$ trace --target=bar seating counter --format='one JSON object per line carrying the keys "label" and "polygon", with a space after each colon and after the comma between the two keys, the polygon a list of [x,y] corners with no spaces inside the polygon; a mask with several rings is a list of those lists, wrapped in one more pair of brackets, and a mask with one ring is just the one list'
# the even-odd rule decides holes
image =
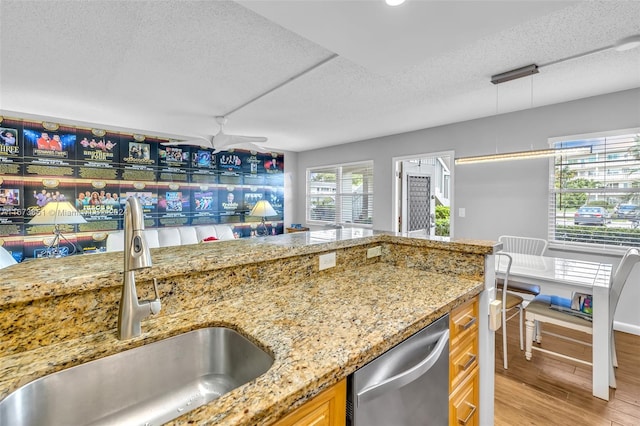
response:
{"label": "bar seating counter", "polygon": [[[494,241],[444,241],[403,237],[399,234],[357,229],[340,229],[151,249],[153,266],[136,274],[140,299],[150,299],[153,293],[151,280],[156,277],[163,308],[159,314],[142,321],[142,336],[122,341],[117,339],[116,326],[122,279],[123,253],[108,253],[29,261],[3,269],[3,283],[0,287],[0,319],[3,329],[0,345],[0,400],[26,383],[56,371],[199,328],[220,326],[232,328],[274,356],[275,362],[265,374],[206,405],[181,416],[168,424],[269,425],[459,305],[476,296],[484,289],[485,257],[494,253]],[[336,251],[336,267],[318,271],[318,255]],[[382,256],[367,258],[367,249],[381,245]]]}

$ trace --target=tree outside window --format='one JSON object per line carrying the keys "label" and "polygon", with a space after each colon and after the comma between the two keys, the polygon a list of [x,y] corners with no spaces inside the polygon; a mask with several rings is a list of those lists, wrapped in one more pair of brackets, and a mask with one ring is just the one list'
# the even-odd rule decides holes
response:
{"label": "tree outside window", "polygon": [[[637,246],[640,242],[640,230],[637,225],[640,221],[640,128],[577,139],[559,139],[551,141],[554,148],[585,148],[581,153],[557,155],[552,171],[550,192],[549,241],[565,245],[610,247]],[[589,207],[599,207],[603,209],[594,209]]]}
{"label": "tree outside window", "polygon": [[312,222],[339,225],[353,225],[369,227],[372,225],[373,213],[373,162],[368,162],[312,168],[307,170],[307,221]]}

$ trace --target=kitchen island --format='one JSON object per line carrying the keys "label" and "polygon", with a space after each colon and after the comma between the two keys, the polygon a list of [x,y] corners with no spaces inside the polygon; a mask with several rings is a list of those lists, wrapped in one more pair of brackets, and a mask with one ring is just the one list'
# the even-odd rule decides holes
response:
{"label": "kitchen island", "polygon": [[[151,299],[151,279],[157,278],[163,311],[142,322],[142,336],[122,342],[116,338],[116,321],[122,281],[122,252],[26,262],[3,269],[3,284],[0,288],[0,322],[4,330],[0,343],[0,399],[34,379],[79,364],[199,328],[222,325],[236,330],[273,355],[275,361],[267,373],[207,404],[174,420],[171,424],[269,425],[451,310],[484,291],[486,261],[494,252],[494,242],[482,241],[447,242],[408,238],[388,233],[348,229],[287,234],[278,236],[155,249],[151,251],[154,266],[137,274],[139,297]],[[318,255],[336,252],[336,267],[318,271]],[[367,249],[381,247],[381,255],[367,259]]]}

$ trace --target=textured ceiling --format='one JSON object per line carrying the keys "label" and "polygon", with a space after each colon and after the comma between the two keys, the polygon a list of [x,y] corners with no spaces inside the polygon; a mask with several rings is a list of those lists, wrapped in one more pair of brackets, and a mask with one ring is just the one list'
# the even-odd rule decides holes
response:
{"label": "textured ceiling", "polygon": [[279,150],[301,151],[487,116],[500,113],[640,87],[640,48],[622,53],[612,50],[541,68],[539,75],[493,86],[489,76],[532,63],[544,64],[616,43],[621,38],[640,33],[640,1],[569,2],[555,1],[409,1],[399,8],[388,8],[382,0],[340,1],[18,1],[0,0],[0,108],[4,113],[57,118],[63,121],[187,138],[213,135],[219,130],[213,117],[227,113],[336,53],[334,59],[229,115],[226,133],[267,136],[269,146]]}

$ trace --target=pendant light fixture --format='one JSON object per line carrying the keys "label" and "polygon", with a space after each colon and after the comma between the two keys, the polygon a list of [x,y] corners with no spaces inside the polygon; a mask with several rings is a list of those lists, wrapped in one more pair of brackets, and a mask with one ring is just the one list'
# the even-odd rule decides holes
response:
{"label": "pendant light fixture", "polygon": [[[502,153],[498,153],[496,143],[496,154],[491,154],[458,158],[454,160],[455,165],[460,165],[501,161],[506,161],[532,159],[571,154],[586,153],[590,152],[590,148],[586,147],[559,149],[552,148],[524,151]],[[499,115],[499,84],[505,82],[531,75],[530,108],[533,108],[533,74],[539,73],[537,65],[533,64],[528,66],[492,76],[490,81],[496,85],[496,98],[495,115]]]}
{"label": "pendant light fixture", "polygon": [[553,149],[554,148],[536,150],[513,152],[498,154],[485,155],[459,158],[455,159],[455,165],[462,165],[466,164],[516,160],[541,158],[562,155],[586,153],[590,153],[590,147],[581,147],[579,148],[575,148]]}
{"label": "pendant light fixture", "polygon": [[[621,52],[629,50],[640,46],[640,34],[624,38],[612,45],[564,58],[554,61],[539,65],[533,64],[491,76],[491,83],[498,85],[502,83],[524,77],[530,76],[539,73],[539,69],[548,66],[609,50],[615,50]],[[485,155],[465,157],[455,159],[455,165],[515,160],[549,157],[559,155],[586,153],[590,152],[590,147],[582,147],[578,148],[558,149],[551,148],[545,149]],[[533,107],[533,80],[531,83],[531,107]],[[498,113],[498,98],[496,89],[496,116]]]}
{"label": "pendant light fixture", "polygon": [[532,64],[527,66],[513,70],[503,73],[495,75],[491,77],[491,83],[496,84],[496,85],[502,83],[524,77],[539,73],[537,64]]}

